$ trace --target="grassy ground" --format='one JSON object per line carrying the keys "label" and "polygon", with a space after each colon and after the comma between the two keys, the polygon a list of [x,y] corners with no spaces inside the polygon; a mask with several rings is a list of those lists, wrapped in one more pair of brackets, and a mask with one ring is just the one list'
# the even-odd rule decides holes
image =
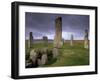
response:
{"label": "grassy ground", "polygon": [[[83,46],[83,43],[81,42],[82,43],[78,42],[80,43],[76,42],[75,42],[73,46],[71,46],[67,43],[64,44],[62,48],[59,49],[59,54],[56,61],[56,59],[53,60],[49,63],[43,66],[44,67],[60,66],[74,66],[85,65],[89,65],[89,49],[85,49]],[[51,49],[53,48],[53,45],[51,44],[47,44],[49,45],[44,46],[44,44],[40,43],[41,44],[36,44],[32,47],[35,48],[36,48],[40,49],[44,47],[47,47]]]}

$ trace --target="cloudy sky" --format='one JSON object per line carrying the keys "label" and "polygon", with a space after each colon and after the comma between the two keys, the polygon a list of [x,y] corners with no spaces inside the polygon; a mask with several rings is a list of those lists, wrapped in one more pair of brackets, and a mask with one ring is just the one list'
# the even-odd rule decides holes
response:
{"label": "cloudy sky", "polygon": [[62,38],[66,39],[64,40],[69,40],[71,36],[72,33],[73,35],[75,40],[80,40],[84,39],[84,30],[87,29],[89,30],[89,16],[87,15],[76,15],[72,14],[74,15],[66,14],[57,14],[41,13],[36,13],[26,12],[25,15],[25,38],[28,39],[29,39],[29,32],[33,32],[33,35],[34,39],[42,39],[43,36],[47,36],[49,40],[50,39],[54,39],[55,29],[55,20],[58,16],[62,17]]}

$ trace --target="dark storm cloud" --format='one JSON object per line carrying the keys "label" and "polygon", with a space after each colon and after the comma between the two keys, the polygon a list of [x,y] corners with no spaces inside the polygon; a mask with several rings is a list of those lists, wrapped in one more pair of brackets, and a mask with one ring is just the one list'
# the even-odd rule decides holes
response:
{"label": "dark storm cloud", "polygon": [[[81,30],[85,28],[89,27],[89,20],[88,16],[76,15],[68,15],[63,18],[63,22],[67,22],[62,24],[64,25],[62,26],[68,26],[71,27],[69,28],[73,30],[74,29],[81,29]],[[68,27],[63,27],[66,29]]]}
{"label": "dark storm cloud", "polygon": [[[54,18],[53,20],[52,15],[44,14],[38,14],[30,13],[26,13],[26,27],[40,30],[42,32],[46,32],[53,29],[54,29]],[[48,33],[49,33],[50,32],[48,32]]]}
{"label": "dark storm cloud", "polygon": [[53,39],[54,38],[55,26],[55,18],[59,16],[63,17],[62,18],[62,35],[63,35],[62,37],[66,39],[70,38],[70,34],[74,34],[74,38],[78,39],[82,39],[82,38],[84,35],[84,31],[85,29],[89,29],[89,16],[85,15],[76,15],[60,14],[52,14],[40,13],[36,13],[26,12],[25,17],[25,28],[26,26],[25,35],[26,39],[28,39],[28,36],[29,32],[33,32],[33,36],[36,38],[40,38],[45,35],[48,36],[49,39]]}

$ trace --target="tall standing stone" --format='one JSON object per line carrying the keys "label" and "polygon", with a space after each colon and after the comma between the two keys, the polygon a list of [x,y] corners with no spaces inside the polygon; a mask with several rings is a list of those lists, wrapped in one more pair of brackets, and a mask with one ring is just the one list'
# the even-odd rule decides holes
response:
{"label": "tall standing stone", "polygon": [[84,38],[84,48],[88,49],[89,48],[88,39],[88,30],[86,28]]}
{"label": "tall standing stone", "polygon": [[57,17],[55,20],[55,32],[54,43],[54,47],[59,48],[61,48],[62,44],[62,18],[61,17]]}
{"label": "tall standing stone", "polygon": [[33,36],[31,31],[29,34],[28,46],[28,48],[31,48],[33,45]]}
{"label": "tall standing stone", "polygon": [[47,45],[48,41],[48,37],[47,36],[43,36],[43,41],[44,45]]}
{"label": "tall standing stone", "polygon": [[73,45],[73,35],[71,35],[70,44],[72,47]]}

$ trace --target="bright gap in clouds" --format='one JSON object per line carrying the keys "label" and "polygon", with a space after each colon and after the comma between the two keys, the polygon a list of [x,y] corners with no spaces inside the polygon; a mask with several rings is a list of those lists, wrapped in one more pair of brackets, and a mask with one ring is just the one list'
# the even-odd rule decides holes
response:
{"label": "bright gap in clouds", "polygon": [[62,38],[64,38],[64,40],[70,40],[71,39],[71,35],[73,35],[73,39],[76,40],[83,40],[84,39],[84,35],[72,32],[64,32],[63,30],[62,34]]}
{"label": "bright gap in clouds", "polygon": [[[36,39],[43,39],[43,36],[47,36],[49,38],[47,39],[54,40],[55,32],[48,32],[50,33],[44,32],[44,33],[38,30],[33,29],[29,28],[30,29],[27,29],[26,35],[29,35],[29,32],[33,32],[33,38]],[[62,38],[65,40],[70,40],[71,39],[71,35],[73,35],[74,40],[83,40],[84,38],[84,32],[79,33],[77,32],[73,32],[69,31],[71,32],[63,30],[62,33]],[[24,38],[28,40],[30,38],[28,37],[30,36],[24,36],[27,38]]]}
{"label": "bright gap in clouds", "polygon": [[[62,31],[62,38],[65,40],[70,40],[71,39],[71,35],[73,35],[75,41],[76,40],[83,40],[84,38],[85,37],[80,34],[75,33],[71,32],[66,32]],[[42,35],[38,36],[33,35],[34,37],[34,39],[43,39],[43,36],[47,36],[49,40],[54,40],[54,36],[56,35],[52,34],[45,34],[39,33]],[[30,38],[25,38],[28,39]]]}

